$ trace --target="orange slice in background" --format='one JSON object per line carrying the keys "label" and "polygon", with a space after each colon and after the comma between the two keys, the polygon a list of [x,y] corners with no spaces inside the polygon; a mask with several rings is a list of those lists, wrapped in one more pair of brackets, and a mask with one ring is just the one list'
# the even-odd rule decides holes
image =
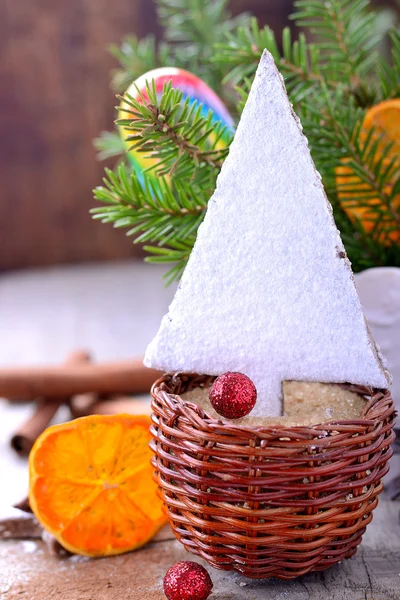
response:
{"label": "orange slice in background", "polygon": [[[365,231],[370,232],[376,227],[377,213],[381,204],[381,200],[375,196],[373,188],[367,183],[360,179],[350,166],[346,166],[347,159],[342,159],[342,166],[337,167],[335,172],[338,197],[345,211],[351,220],[360,220]],[[361,141],[365,141],[369,132],[374,128],[374,139],[379,139],[377,157],[392,142],[393,146],[383,162],[383,166],[397,156],[400,170],[400,99],[393,99],[384,101],[370,108],[365,115],[360,135]],[[400,229],[395,220],[378,223],[378,231],[382,230],[381,239],[392,242],[398,242],[400,238]],[[400,193],[394,197],[392,202],[393,212],[400,213]],[[390,194],[394,182],[388,181],[384,191]],[[364,192],[365,198],[361,207],[360,205],[360,192]],[[389,230],[388,234],[383,233],[385,229]]]}
{"label": "orange slice in background", "polygon": [[161,502],[157,495],[157,485],[152,481],[151,451],[149,447],[150,436],[149,427],[151,422],[149,416],[119,415],[93,415],[48,428],[36,441],[29,457],[30,483],[29,492],[30,505],[39,522],[67,549],[74,553],[92,557],[118,554],[138,548],[150,540],[166,521]]}

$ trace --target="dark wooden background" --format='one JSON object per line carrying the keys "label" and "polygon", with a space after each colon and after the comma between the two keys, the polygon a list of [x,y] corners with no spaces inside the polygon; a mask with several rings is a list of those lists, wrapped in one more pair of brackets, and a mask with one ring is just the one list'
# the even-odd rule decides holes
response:
{"label": "dark wooden background", "polygon": [[[115,64],[105,48],[112,42],[118,42],[124,34],[135,32],[139,37],[151,31],[161,33],[155,22],[153,1],[149,0],[4,0],[0,5],[0,215],[0,270],[87,260],[108,260],[131,256],[137,251],[122,232],[92,221],[87,211],[94,205],[91,189],[101,182],[104,165],[96,162],[92,140],[102,130],[112,128],[114,96],[110,88],[110,71]],[[291,0],[233,0],[231,4],[234,12],[250,9],[261,19],[279,31],[284,25],[292,4]]]}

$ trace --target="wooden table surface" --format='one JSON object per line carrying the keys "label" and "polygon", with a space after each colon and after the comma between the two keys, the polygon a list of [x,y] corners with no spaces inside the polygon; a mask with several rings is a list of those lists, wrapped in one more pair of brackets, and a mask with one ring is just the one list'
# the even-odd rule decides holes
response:
{"label": "wooden table surface", "polygon": [[[4,542],[0,544],[0,597],[5,600],[51,600],[58,598],[65,600],[159,600],[165,597],[162,592],[162,580],[169,567],[177,561],[190,559],[205,563],[188,555],[180,543],[173,539],[171,532],[167,526],[157,540],[142,549],[122,556],[94,560],[76,556],[60,558],[50,556],[42,543],[37,540]],[[250,580],[231,572],[218,571],[208,568],[215,587],[209,600],[400,600],[400,528],[399,519],[400,503],[382,500],[355,556],[323,572],[307,575],[293,581],[265,580]]]}
{"label": "wooden table surface", "polygon": [[[161,269],[133,263],[106,266],[71,268],[12,275],[0,279],[0,365],[12,364],[60,362],[69,351],[78,347],[90,348],[99,359],[123,358],[142,353],[155,330],[173,295],[173,289],[165,290],[160,281]],[[173,537],[169,528],[165,528],[156,540],[136,552],[116,557],[93,560],[76,556],[61,558],[51,556],[39,539],[0,542],[0,596],[1,600],[146,600],[163,599],[162,580],[167,569],[177,561],[191,558]],[[252,581],[233,573],[209,570],[215,585],[211,600],[400,600],[400,503],[382,498],[357,554],[352,558],[322,573],[310,574],[292,582],[273,580]],[[1,477],[0,516],[11,502],[19,500],[27,488],[26,462],[15,457],[8,448],[8,439],[13,430],[31,412],[31,405],[9,406],[0,402],[0,471]]]}

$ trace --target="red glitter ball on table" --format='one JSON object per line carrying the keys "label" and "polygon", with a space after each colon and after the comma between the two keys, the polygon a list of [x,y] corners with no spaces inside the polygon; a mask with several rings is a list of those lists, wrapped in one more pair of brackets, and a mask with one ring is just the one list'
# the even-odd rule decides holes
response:
{"label": "red glitter ball on table", "polygon": [[212,405],[216,412],[222,416],[229,419],[236,419],[246,416],[254,408],[257,398],[257,391],[255,386],[251,379],[242,373],[234,372],[227,372],[216,379],[211,388],[209,394],[209,398]]}
{"label": "red glitter ball on table", "polygon": [[206,600],[211,593],[213,586],[210,576],[205,568],[199,564],[191,561],[183,561],[175,564],[168,570],[164,578],[164,592],[168,600]]}

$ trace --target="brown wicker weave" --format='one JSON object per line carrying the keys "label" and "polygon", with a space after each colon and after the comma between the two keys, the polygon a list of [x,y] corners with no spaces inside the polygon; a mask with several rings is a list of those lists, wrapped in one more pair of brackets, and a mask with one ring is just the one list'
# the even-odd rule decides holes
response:
{"label": "brown wicker weave", "polygon": [[179,394],[199,386],[208,385],[213,378],[188,374],[165,375],[155,383],[152,390],[153,423],[152,427],[155,475],[174,533],[188,551],[199,555],[215,568],[238,571],[250,578],[276,577],[290,579],[312,571],[322,570],[354,554],[378,501],[377,496],[382,490],[382,477],[388,472],[388,460],[392,454],[394,408],[390,392],[349,385],[352,390],[364,395],[369,400],[359,420],[330,422],[310,427],[272,427],[246,428],[212,418],[196,405],[182,400]]}

